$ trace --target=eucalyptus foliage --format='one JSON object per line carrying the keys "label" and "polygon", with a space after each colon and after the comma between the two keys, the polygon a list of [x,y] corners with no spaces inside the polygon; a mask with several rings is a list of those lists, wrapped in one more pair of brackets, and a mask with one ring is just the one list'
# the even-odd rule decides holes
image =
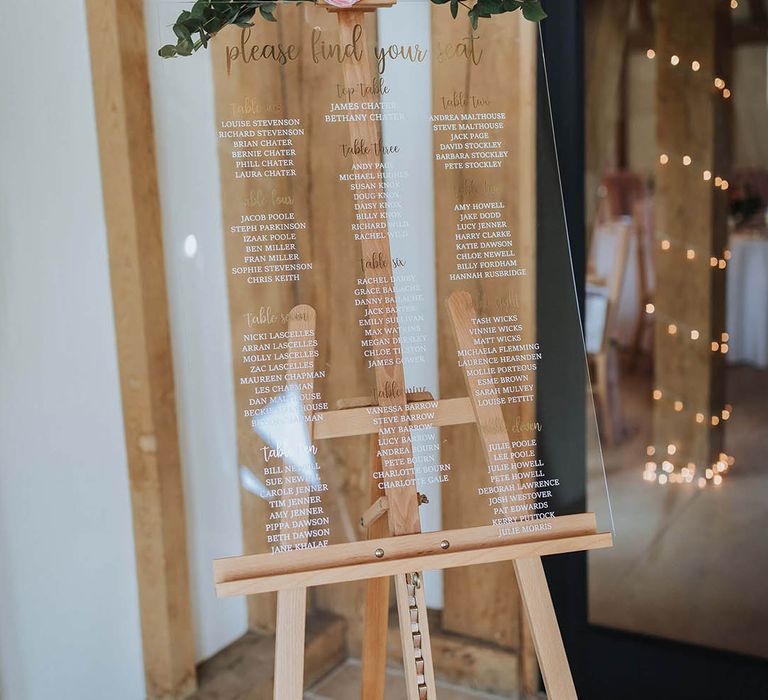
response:
{"label": "eucalyptus foliage", "polygon": [[[276,22],[275,12],[277,5],[276,0],[197,0],[190,10],[183,10],[173,26],[173,31],[177,39],[177,43],[163,46],[159,51],[160,56],[166,58],[190,55],[199,49],[207,46],[211,38],[222,29],[230,24],[245,28],[252,26],[257,13],[263,20]],[[472,27],[477,28],[479,18],[490,18],[495,15],[521,10],[525,18],[531,21],[538,22],[547,16],[541,5],[541,0],[431,0],[435,5],[449,4],[451,13],[455,19],[458,15],[460,6],[466,9]],[[302,0],[284,0],[298,4]]]}

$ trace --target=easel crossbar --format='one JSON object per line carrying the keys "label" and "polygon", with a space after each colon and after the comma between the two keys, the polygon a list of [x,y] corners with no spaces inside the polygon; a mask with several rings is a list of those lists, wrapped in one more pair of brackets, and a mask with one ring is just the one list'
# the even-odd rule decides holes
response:
{"label": "easel crossbar", "polygon": [[[377,433],[381,427],[378,423],[380,416],[376,407],[355,407],[317,413],[313,436],[317,440]],[[406,415],[409,427],[444,427],[476,422],[470,399],[466,397],[456,398],[408,403],[406,407]]]}
{"label": "easel crossbar", "polygon": [[303,550],[279,554],[262,554],[220,559],[213,562],[217,596],[224,597],[261,593],[301,587],[308,587],[408,573],[412,571],[442,569],[607,547],[612,545],[611,533],[597,533],[594,513],[550,518],[551,530],[524,535],[499,537],[497,527],[491,526],[415,534],[334,545],[314,550]]}

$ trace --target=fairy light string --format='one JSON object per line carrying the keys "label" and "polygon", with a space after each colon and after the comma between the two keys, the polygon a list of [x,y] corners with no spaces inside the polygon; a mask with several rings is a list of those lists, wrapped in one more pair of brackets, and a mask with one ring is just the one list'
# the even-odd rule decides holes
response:
{"label": "fairy light string", "polygon": [[[686,463],[678,468],[673,461],[680,447],[673,441],[665,445],[647,445],[643,477],[645,481],[661,485],[672,484],[695,484],[699,488],[722,485],[725,473],[736,463],[733,456],[720,451],[716,460],[708,464]],[[644,313],[655,318],[658,329],[690,345],[692,351],[727,354],[729,337],[725,330],[708,339],[701,330],[659,311],[653,303],[647,303]],[[726,271],[731,254],[727,248],[717,251],[708,250],[684,240],[678,240],[662,232],[657,234],[656,242],[662,254],[672,256],[680,262],[693,265],[707,265],[717,273]],[[728,421],[733,413],[733,407],[726,403],[718,414],[710,414],[710,410],[690,405],[686,400],[665,387],[656,385],[651,395],[654,402],[668,401],[675,413],[689,417],[693,425],[708,430]],[[691,150],[672,151],[667,150],[659,154],[659,164],[663,167],[680,167],[700,170],[702,181],[722,192],[729,191],[730,184],[726,177],[713,172],[712,165],[697,162]],[[648,60],[668,60],[670,65],[681,70],[687,69],[699,74],[704,68],[701,60],[694,56],[684,57],[677,53],[661,57],[654,48],[649,48],[645,53]],[[710,69],[709,80],[712,92],[724,100],[732,99],[732,92],[726,81]],[[738,7],[738,0],[728,0],[733,11]]]}

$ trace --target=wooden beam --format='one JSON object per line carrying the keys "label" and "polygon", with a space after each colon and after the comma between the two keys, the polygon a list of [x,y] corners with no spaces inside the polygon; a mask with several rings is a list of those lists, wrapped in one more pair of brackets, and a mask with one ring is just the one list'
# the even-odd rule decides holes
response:
{"label": "wooden beam", "polygon": [[[315,389],[331,407],[344,398],[371,394],[370,374],[360,348],[364,330],[355,323],[351,328],[348,314],[335,313],[354,298],[360,247],[348,244],[351,228],[356,221],[351,191],[328,174],[344,172],[350,167],[335,138],[306,140],[297,138],[296,177],[247,179],[234,179],[231,142],[219,140],[222,215],[224,232],[240,222],[241,216],[285,212],[306,223],[307,230],[297,232],[296,250],[302,261],[312,261],[314,272],[291,284],[249,284],[244,275],[227,275],[232,348],[240,349],[252,329],[247,315],[255,309],[270,309],[278,315],[286,313],[300,300],[313,306],[317,313],[317,349],[321,358],[333,357],[334,364],[345,369],[317,382]],[[222,31],[208,49],[213,69],[217,121],[233,118],[233,104],[246,113],[252,103],[268,107],[275,118],[298,118],[308,134],[326,133],[328,125],[323,121],[329,94],[335,94],[341,69],[330,70],[325,62],[315,63],[309,50],[280,68],[236,62],[227,70],[226,46],[239,44],[243,33],[232,25]],[[357,436],[340,441],[319,441],[317,459],[329,481],[329,497],[323,504],[333,521],[342,524],[333,534],[338,540],[351,537],[343,523],[355,523],[370,502],[368,488],[369,438]],[[297,7],[289,3],[281,7],[279,23],[257,21],[247,34],[252,44],[309,45],[313,27],[319,27],[332,42],[338,37],[337,17],[310,2]],[[237,424],[238,464],[247,466],[259,479],[264,478],[263,440],[254,431],[247,409],[252,409],[253,387],[239,381],[249,370],[240,351],[232,356]],[[307,609],[320,608],[344,615],[350,649],[360,646],[365,586],[352,584],[313,591]],[[248,554],[267,551],[266,530],[270,512],[269,503],[242,488],[243,551]],[[268,595],[250,597],[248,602],[250,628],[262,631],[275,631],[275,598]],[[242,265],[247,252],[240,236],[224,235],[226,269]],[[366,32],[375,36],[375,13],[366,13]],[[278,323],[261,326],[270,330],[284,330]]]}
{"label": "wooden beam", "polygon": [[615,169],[617,157],[616,137],[620,114],[620,80],[622,75],[629,24],[631,0],[591,0],[585,4],[585,44],[587,48],[585,58],[586,86],[585,111],[586,187],[587,231],[590,236],[597,211],[598,189],[606,170]]}
{"label": "wooden beam", "polygon": [[[200,665],[198,673],[199,679],[199,689],[187,700],[224,700],[237,698],[251,700],[273,700],[273,679],[276,649],[274,636],[253,632],[249,632]],[[341,617],[321,612],[308,615],[306,622],[305,643],[303,649],[304,687],[310,687],[348,658],[348,650],[346,644],[346,623]]]}
{"label": "wooden beam", "polygon": [[[521,343],[535,342],[536,252],[536,177],[537,28],[516,12],[482,24],[478,32],[469,32],[474,50],[483,60],[450,63],[432,62],[433,114],[459,114],[486,109],[458,106],[457,96],[463,100],[479,99],[490,110],[507,115],[503,128],[494,133],[509,153],[494,174],[462,169],[446,169],[441,162],[435,161],[434,173],[437,286],[440,397],[466,396],[465,379],[457,361],[457,348],[445,301],[451,293],[460,289],[472,294],[480,313],[496,313],[490,309],[509,308],[513,314],[520,311],[525,328]],[[520,649],[520,603],[511,562],[474,569],[453,569],[444,574],[444,630],[514,649]],[[510,230],[510,239],[519,265],[527,274],[512,278],[456,280],[458,252],[454,233],[458,230],[457,204],[468,205],[503,199],[503,217]],[[449,481],[441,486],[443,528],[470,527],[490,523],[492,516],[486,499],[476,496],[478,488],[487,485],[486,456],[476,425],[456,425],[441,431],[441,462],[453,464]],[[432,56],[439,55],[445,46],[456,46],[468,41],[467,23],[453,20],[444,7],[432,7]],[[518,419],[522,425],[535,421],[536,406],[532,403],[504,407],[504,418],[511,424]],[[438,154],[445,145],[446,138],[435,131],[434,148]],[[455,407],[475,415],[468,397]],[[516,438],[525,439],[533,436],[523,431]],[[501,90],[497,75],[506,76]]]}
{"label": "wooden beam", "polygon": [[194,644],[187,561],[184,504],[179,451],[161,225],[142,0],[86,0],[88,23],[114,311],[132,507],[147,696],[151,699],[183,698],[196,687]]}
{"label": "wooden beam", "polygon": [[[654,401],[654,444],[658,463],[665,459],[675,465],[677,474],[690,463],[696,464],[696,478],[702,476],[721,451],[722,425],[712,426],[712,415],[718,423],[723,399],[723,355],[710,349],[710,342],[719,341],[724,330],[723,270],[710,265],[710,257],[722,258],[727,232],[723,215],[727,194],[714,187],[715,176],[725,175],[718,142],[723,137],[718,128],[718,115],[726,102],[712,84],[710,76],[719,74],[717,47],[718,3],[714,0],[660,0],[658,7],[658,55],[696,56],[703,66],[701,71],[682,70],[666,60],[658,61],[657,94],[657,137],[659,154],[666,154],[669,162],[657,165],[657,231],[670,245],[656,245],[656,312],[655,357],[664,359],[655,363],[654,388],[661,391],[661,399]],[[704,170],[712,172],[712,180],[703,180]],[[693,159],[690,167],[683,164],[684,155]],[[691,331],[696,330],[699,340],[692,340]]]}

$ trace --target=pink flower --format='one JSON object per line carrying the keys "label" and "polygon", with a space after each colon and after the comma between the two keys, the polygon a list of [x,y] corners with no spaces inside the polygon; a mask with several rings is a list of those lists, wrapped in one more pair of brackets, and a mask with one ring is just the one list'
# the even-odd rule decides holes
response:
{"label": "pink flower", "polygon": [[327,4],[329,4],[339,8],[347,8],[351,7],[360,0],[325,0]]}

